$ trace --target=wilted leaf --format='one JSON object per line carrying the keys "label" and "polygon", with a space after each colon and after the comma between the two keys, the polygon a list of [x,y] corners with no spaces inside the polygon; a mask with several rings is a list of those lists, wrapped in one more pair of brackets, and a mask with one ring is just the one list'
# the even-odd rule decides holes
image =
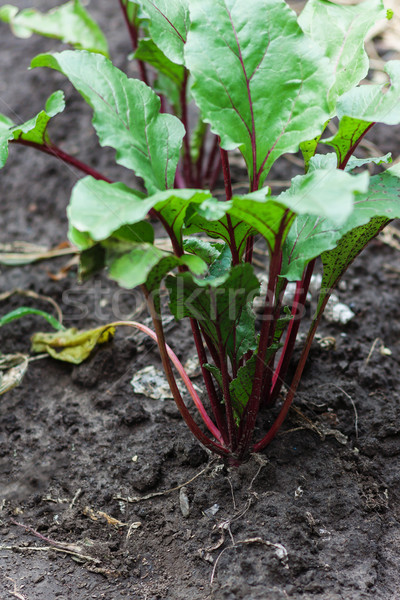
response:
{"label": "wilted leaf", "polygon": [[62,332],[54,333],[37,333],[32,336],[32,352],[38,353],[42,353],[46,352],[55,359],[75,364],[79,364],[89,357],[94,348],[98,345],[108,342],[114,336],[115,328],[108,325],[106,325],[95,329],[87,330],[79,330],[75,328],[68,329]]}
{"label": "wilted leaf", "polygon": [[10,354],[4,355],[0,353],[0,395],[4,394],[20,384],[27,370],[29,362],[29,356],[21,354]]}

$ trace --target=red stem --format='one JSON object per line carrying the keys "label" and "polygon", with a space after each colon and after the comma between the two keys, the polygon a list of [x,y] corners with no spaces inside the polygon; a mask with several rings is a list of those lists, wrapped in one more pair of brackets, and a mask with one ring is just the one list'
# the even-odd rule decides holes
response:
{"label": "red stem", "polygon": [[327,294],[321,306],[317,316],[313,322],[309,331],[306,342],[304,347],[296,370],[288,393],[277,418],[272,426],[264,438],[254,445],[251,452],[259,452],[267,446],[272,441],[286,417],[292,403],[300,381],[311,347],[314,337],[327,302],[331,294]]}
{"label": "red stem", "polygon": [[73,156],[65,152],[53,144],[41,144],[21,139],[13,140],[11,141],[14,143],[34,148],[44,153],[51,155],[72,166],[77,168],[88,175],[89,175],[98,180],[102,180],[112,184],[112,181],[96,170]]}
{"label": "red stem", "polygon": [[[209,156],[206,169],[204,175],[204,179],[207,180],[211,177],[214,170],[215,160],[218,154],[219,142],[219,138],[218,136],[214,136],[214,142],[211,150]],[[219,156],[218,159],[219,161]]]}
{"label": "red stem", "polygon": [[[219,431],[215,426],[207,413],[184,368],[176,355],[170,347],[166,343],[165,346],[168,356],[176,368],[183,380],[205,424],[214,437],[221,443],[223,443],[222,437]],[[134,321],[120,321],[109,324],[111,326],[129,326],[140,330],[146,334],[158,343],[158,338],[155,332],[146,326]]]}
{"label": "red stem", "polygon": [[185,68],[184,77],[180,93],[180,100],[182,115],[182,120],[185,130],[185,134],[183,139],[184,149],[183,163],[184,169],[184,174],[186,183],[186,187],[191,187],[193,183],[192,172],[192,164],[190,150],[190,144],[189,121],[188,117],[187,94],[187,85],[189,72]]}
{"label": "red stem", "polygon": [[363,138],[366,134],[375,124],[375,122],[372,122],[363,133],[354,143],[350,148],[342,162],[338,164],[338,169],[344,170],[347,165],[348,162],[355,150]]}
{"label": "red stem", "polygon": [[222,378],[222,382],[225,405],[230,449],[235,452],[237,444],[237,428],[235,423],[231,398],[229,384],[230,386],[230,380],[227,363],[225,349],[223,344],[221,332],[218,324],[216,324],[218,339],[218,351],[220,359],[220,367]]}
{"label": "red stem", "polygon": [[[199,441],[206,447],[221,456],[227,456],[229,451],[218,443],[213,442],[209,437],[205,435],[195,422],[187,408],[178,389],[172,369],[169,355],[166,343],[161,318],[157,313],[152,299],[146,287],[142,286],[149,308],[151,314],[162,361],[164,371],[166,376],[173,396],[179,410],[188,427]],[[205,410],[202,416],[207,415],[208,422],[207,426],[215,427]],[[218,430],[218,439],[221,439],[221,435]]]}
{"label": "red stem", "polygon": [[259,343],[258,348],[253,386],[251,394],[247,404],[247,410],[246,421],[242,428],[242,433],[238,448],[239,457],[243,457],[246,452],[253,434],[254,429],[260,405],[263,380],[265,369],[265,359],[268,348],[269,334],[274,326],[273,319],[275,308],[275,292],[277,280],[281,266],[281,245],[283,233],[286,225],[286,214],[281,223],[275,242],[275,248],[271,255],[268,284]]}
{"label": "red stem", "polygon": [[[221,148],[220,149],[220,153],[223,172],[225,191],[227,201],[231,200],[232,196],[232,188],[231,181],[229,160],[227,151]],[[226,215],[228,228],[230,243],[230,248],[232,256],[232,261],[234,266],[239,264],[240,260],[235,238],[234,231],[230,215],[228,214]]]}
{"label": "red stem", "polygon": [[310,283],[311,278],[315,265],[316,259],[313,259],[308,265],[301,281],[297,282],[296,292],[291,311],[292,318],[289,324],[282,353],[279,362],[272,379],[272,387],[269,403],[273,403],[276,399],[280,391],[290,363],[293,353],[298,331],[301,323],[301,318],[298,318],[298,309],[304,307]]}
{"label": "red stem", "polygon": [[[131,40],[133,50],[135,51],[138,46],[138,32],[137,28],[134,24],[129,21],[127,10],[122,0],[119,0],[121,9],[123,14],[126,25],[128,29]],[[146,66],[141,60],[137,60],[138,65],[141,78],[143,82],[149,85],[148,74],[147,76]]]}
{"label": "red stem", "polygon": [[222,166],[221,157],[219,156],[214,168],[214,170],[212,174],[210,179],[209,186],[210,191],[213,191],[217,183],[221,170]]}
{"label": "red stem", "polygon": [[202,341],[201,334],[198,323],[195,319],[191,318],[190,321],[193,335],[204,381],[206,386],[207,391],[211,406],[218,428],[221,433],[222,439],[226,446],[228,443],[228,437],[226,425],[223,416],[220,403],[218,399],[211,374],[204,366],[207,362],[207,358]]}

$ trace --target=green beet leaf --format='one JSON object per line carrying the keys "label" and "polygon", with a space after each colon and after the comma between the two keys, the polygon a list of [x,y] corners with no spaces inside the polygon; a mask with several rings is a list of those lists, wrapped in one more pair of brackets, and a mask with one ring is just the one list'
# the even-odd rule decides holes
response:
{"label": "green beet leaf", "polygon": [[75,49],[83,49],[108,56],[108,47],[106,39],[99,26],[92,18],[79,0],[72,0],[45,13],[42,13],[34,8],[30,8],[19,11],[17,7],[10,5],[3,5],[0,9],[0,19],[10,24],[13,33],[18,37],[25,38],[30,37],[33,33],[48,37],[59,39],[64,43],[72,45]]}
{"label": "green beet leaf", "polygon": [[390,77],[390,84],[379,85],[373,84],[360,86],[351,90],[340,98],[337,107],[338,115],[340,119],[339,128],[335,135],[320,142],[334,147],[338,157],[338,166],[342,167],[346,165],[359,141],[376,121],[390,125],[400,123],[400,61],[389,61],[385,66],[385,70]]}
{"label": "green beet leaf", "polygon": [[390,152],[385,155],[380,157],[373,157],[363,158],[359,159],[353,156],[349,160],[346,166],[345,171],[350,171],[356,168],[361,167],[367,164],[374,164],[379,165],[388,164],[392,163],[392,156]]}
{"label": "green beet leaf", "polygon": [[61,53],[39,55],[31,63],[32,67],[46,66],[62,72],[94,110],[93,124],[102,146],[112,146],[116,151],[116,162],[134,171],[137,175],[143,178],[149,194],[173,186],[184,130],[182,123],[174,116],[160,113],[160,101],[156,93],[141,81],[129,78],[103,56],[82,51],[66,51]]}
{"label": "green beet leaf", "polygon": [[326,168],[312,170],[304,176],[297,176],[293,178],[291,187],[277,197],[276,201],[283,204],[298,214],[312,214],[328,218],[339,225],[344,223],[353,210],[353,202],[354,192],[367,192],[369,177],[367,172],[354,176],[338,169]]}
{"label": "green beet leaf", "polygon": [[168,77],[179,90],[182,86],[184,75],[184,67],[175,63],[168,59],[164,53],[158,48],[152,39],[141,39],[137,49],[132,56],[136,59],[146,62],[154,67],[158,72]]}
{"label": "green beet leaf", "polygon": [[[234,409],[234,413],[238,424],[252,392],[254,380],[254,376],[256,364],[256,354],[252,354],[254,355],[238,370],[237,377],[232,380],[229,386]],[[276,328],[274,334],[273,344],[268,349],[265,358],[265,362],[268,363],[282,345],[279,343],[282,335],[288,323],[292,318],[289,308],[285,315],[279,319],[276,324]]]}
{"label": "green beet leaf", "polygon": [[194,256],[189,256],[177,257],[163,251],[151,244],[137,244],[134,248],[120,256],[109,259],[109,277],[118,282],[119,285],[127,289],[131,289],[139,285],[145,284],[149,291],[156,290],[160,283],[167,273],[176,267],[182,265],[186,266],[190,269],[197,275],[203,274],[206,268],[206,264],[198,257]]}
{"label": "green beet leaf", "polygon": [[390,83],[382,85],[378,84],[364,85],[355,88],[342,96],[339,101],[337,107],[337,113],[339,118],[345,117],[350,117],[371,123],[376,122],[384,123],[388,125],[395,125],[400,123],[400,61],[393,60],[386,63],[384,69],[390,78]]}
{"label": "green beet leaf", "polygon": [[363,194],[356,199],[354,211],[348,220],[341,229],[340,241],[334,249],[322,253],[321,257],[324,269],[318,308],[320,308],[324,299],[330,292],[351,263],[365,247],[391,219],[400,218],[400,168],[397,164],[382,173],[371,178],[370,188],[367,194]]}
{"label": "green beet leaf", "polygon": [[185,62],[193,78],[192,93],[205,121],[210,123],[212,130],[220,136],[222,147],[228,150],[239,148],[247,163],[253,190],[259,188],[273,163],[283,153],[297,151],[301,142],[319,135],[333,109],[326,96],[333,83],[333,67],[316,44],[302,32],[295,14],[283,0],[253,0],[250,10],[244,10],[243,4],[234,0],[204,0],[190,3],[191,27],[185,47]]}
{"label": "green beet leaf", "polygon": [[331,146],[335,149],[337,156],[337,166],[342,167],[347,164],[351,156],[359,141],[371,126],[370,122],[345,116],[340,121],[337,133],[332,137],[321,140],[321,143]]}
{"label": "green beet leaf", "polygon": [[188,273],[182,273],[174,277],[167,277],[166,283],[170,296],[170,308],[176,319],[181,319],[185,317],[192,317],[199,320],[200,325],[207,333],[217,347],[221,345],[229,356],[232,362],[236,363],[248,350],[255,348],[255,316],[250,311],[249,306],[251,301],[259,292],[259,282],[253,271],[253,267],[249,264],[241,264],[234,267],[223,275],[215,278],[211,277],[203,279],[195,278]]}
{"label": "green beet leaf", "polygon": [[62,91],[56,91],[47,100],[44,110],[39,113],[33,118],[20,125],[16,125],[4,115],[0,115],[0,169],[4,166],[8,157],[8,143],[11,141],[17,141],[19,140],[40,145],[50,144],[47,132],[48,123],[51,118],[63,111],[65,107],[64,94]]}
{"label": "green beet leaf", "polygon": [[318,43],[326,56],[328,56],[334,69],[334,82],[329,92],[330,97],[333,101],[359,83],[367,75],[369,67],[369,59],[364,47],[364,41],[368,32],[378,19],[385,17],[385,11],[382,0],[365,0],[357,5],[345,6],[336,4],[327,0],[308,0],[299,18],[299,23],[305,33]]}
{"label": "green beet leaf", "polygon": [[151,197],[155,209],[162,219],[172,230],[180,244],[182,241],[182,232],[187,212],[190,206],[201,205],[209,198],[211,198],[211,193],[205,190],[185,189],[175,189],[157,193]]}
{"label": "green beet leaf", "polygon": [[[87,233],[94,242],[106,239],[122,226],[136,223],[143,220],[154,205],[154,201],[150,198],[143,198],[143,195],[120,183],[111,184],[89,176],[79,180],[73,189],[67,212],[71,226],[82,233]],[[85,241],[74,234],[70,240],[81,248]]]}
{"label": "green beet leaf", "polygon": [[209,265],[217,259],[220,255],[224,247],[224,245],[220,243],[212,243],[202,240],[198,238],[192,238],[183,240],[183,247],[186,252],[199,256],[201,258]]}
{"label": "green beet leaf", "polygon": [[[169,226],[178,241],[181,242],[181,233],[188,208],[192,205],[200,205],[211,196],[209,191],[192,189],[178,189],[159,192],[147,197],[121,183],[109,183],[89,176],[82,179],[74,186],[67,212],[71,226],[80,232],[89,234],[90,238],[95,241],[104,240],[115,233],[118,228],[125,225],[130,226],[143,220],[152,208],[156,210],[165,224]],[[80,247],[88,242],[87,238],[78,238],[79,234],[73,234],[71,241]],[[123,230],[126,236],[130,228]],[[149,241],[148,239],[136,240],[132,241]]]}
{"label": "green beet leaf", "polygon": [[260,190],[243,196],[233,196],[231,203],[231,207],[228,211],[238,222],[242,221],[255,230],[263,235],[271,252],[275,249],[275,245],[279,230],[281,232],[282,240],[284,240],[289,230],[295,214],[280,203],[276,202],[276,199],[268,195],[266,188]]}
{"label": "green beet leaf", "polygon": [[[371,233],[364,245],[379,231],[380,224],[373,235],[373,226],[369,230],[367,226],[372,219],[382,219],[387,222],[391,219],[400,217],[399,167],[397,165],[384,172],[371,178],[368,192],[357,194],[354,199],[354,210],[344,224],[338,225],[327,219],[305,215],[297,217],[290,231],[283,249],[283,259],[281,275],[290,280],[300,280],[304,269],[309,261],[323,253],[327,256],[337,256],[336,247],[340,248],[340,239],[347,235],[346,247],[350,246],[351,230],[364,226]],[[355,241],[356,256],[360,251],[359,242]]]}
{"label": "green beet leaf", "polygon": [[182,65],[184,61],[183,56],[183,51],[186,40],[189,27],[189,19],[188,0],[139,0],[143,10],[150,18],[149,27],[151,36],[155,43],[172,62]]}
{"label": "green beet leaf", "polygon": [[140,221],[140,222],[122,226],[105,240],[96,243],[88,233],[83,233],[71,226],[69,232],[69,239],[81,250],[78,275],[80,280],[84,281],[111,263],[117,258],[129,252],[139,243],[146,243],[153,244],[154,240],[154,229],[148,221]]}
{"label": "green beet leaf", "polygon": [[[231,241],[230,236],[228,222],[226,214],[232,206],[232,202],[220,201],[214,198],[209,198],[199,205],[193,205],[188,209],[185,222],[184,234],[189,235],[199,232],[205,233],[211,237],[222,240],[229,245]],[[255,232],[250,225],[240,219],[231,218],[235,241],[239,256],[242,256],[245,247],[245,243],[248,236]]]}

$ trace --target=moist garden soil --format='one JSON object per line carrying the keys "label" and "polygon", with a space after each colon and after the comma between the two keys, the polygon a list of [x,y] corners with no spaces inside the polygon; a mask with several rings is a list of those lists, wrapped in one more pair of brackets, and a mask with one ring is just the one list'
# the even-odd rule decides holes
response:
{"label": "moist garden soil", "polygon": [[[28,600],[134,600],[267,600],[301,599],[324,600],[395,600],[400,594],[400,253],[378,238],[351,267],[338,293],[341,301],[350,305],[356,316],[345,326],[324,321],[312,350],[296,402],[281,432],[265,452],[238,468],[228,468],[208,455],[194,440],[181,419],[171,399],[156,400],[134,392],[130,382],[135,373],[147,365],[161,366],[156,346],[130,331],[118,330],[115,340],[78,367],[46,358],[31,362],[21,386],[0,397],[0,597]],[[131,173],[113,165],[113,151],[99,148],[90,121],[90,111],[60,74],[46,70],[25,71],[32,55],[61,47],[56,42],[34,38],[19,41],[0,25],[0,111],[20,122],[41,110],[52,90],[65,89],[69,109],[56,119],[50,133],[55,141],[111,178],[134,185]],[[22,147],[12,147],[7,167],[1,172],[1,243],[22,241],[51,246],[67,239],[66,207],[72,185],[82,175],[51,158]],[[78,286],[75,266],[59,281],[51,277],[69,260],[65,258],[14,268],[0,268],[1,293],[18,288],[53,298],[62,307],[65,325],[88,328],[119,318],[149,318],[136,291],[122,292],[102,277]],[[128,62],[129,44],[117,3],[100,0],[91,7],[109,37],[114,63],[133,74],[133,65]],[[38,317],[28,317],[0,329],[0,348],[2,353],[29,352],[31,334],[49,327]],[[186,325],[168,323],[168,340],[183,362],[195,354]],[[382,151],[400,154],[400,130],[382,128],[372,138]],[[0,304],[0,315],[23,304],[51,311],[49,303],[16,295]],[[272,178],[289,179],[293,164],[283,160]],[[44,10],[55,4],[49,0],[34,4]],[[265,414],[259,425],[265,428],[274,416]]]}

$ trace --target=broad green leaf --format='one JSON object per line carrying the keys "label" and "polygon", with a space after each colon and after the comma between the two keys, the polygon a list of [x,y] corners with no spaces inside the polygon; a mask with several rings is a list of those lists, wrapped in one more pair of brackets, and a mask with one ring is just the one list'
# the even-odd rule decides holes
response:
{"label": "broad green leaf", "polygon": [[[400,174],[399,168],[397,165],[380,174],[371,177],[368,192],[355,195],[353,211],[345,223],[339,226],[330,220],[304,215],[297,217],[287,238],[283,251],[282,276],[290,280],[300,280],[304,269],[310,260],[322,254],[335,256],[331,253],[336,247],[343,236],[348,235],[347,240],[351,239],[351,231],[359,227],[366,226],[373,219],[387,221],[394,218],[400,217],[400,194],[399,190]],[[370,240],[373,236],[374,226],[370,225],[372,229],[366,228],[370,233]],[[376,234],[381,225],[377,223]],[[345,244],[349,247],[349,241]]]}
{"label": "broad green leaf", "polygon": [[160,101],[156,93],[141,81],[129,78],[103,56],[82,51],[66,51],[61,53],[39,55],[31,63],[32,67],[46,66],[62,72],[94,110],[93,123],[102,146],[112,146],[116,151],[116,161],[126,167],[134,170],[137,175],[143,178],[149,194],[173,186],[184,130],[182,123],[175,116],[160,113]]}
{"label": "broad green leaf", "polygon": [[46,352],[55,359],[75,364],[79,364],[89,357],[96,346],[108,342],[113,336],[116,328],[106,325],[95,329],[87,330],[79,330],[75,328],[68,329],[62,332],[52,333],[37,333],[32,336],[32,345],[31,350],[35,353],[41,353]]}
{"label": "broad green leaf", "polygon": [[266,241],[271,253],[274,251],[277,237],[281,231],[282,241],[285,239],[295,215],[284,206],[276,201],[276,199],[266,194],[266,188],[260,190],[243,196],[236,196],[232,198],[231,205],[228,211],[238,222],[243,221],[254,230],[262,234]]}
{"label": "broad green leaf", "polygon": [[68,233],[68,237],[71,243],[77,247],[80,251],[84,251],[94,246],[95,242],[87,232],[82,232],[75,228],[70,221]]}
{"label": "broad green leaf", "polygon": [[322,253],[321,258],[323,266],[323,276],[321,286],[321,291],[317,308],[318,313],[326,296],[329,296],[337,282],[353,261],[365,247],[381,230],[388,222],[388,219],[384,217],[373,217],[369,222],[352,230],[343,236],[337,246],[333,249],[326,252]]}
{"label": "broad green leaf", "polygon": [[144,12],[150,17],[149,27],[150,33],[152,38],[156,44],[171,61],[181,65],[184,63],[183,54],[184,45],[186,41],[189,27],[189,19],[188,0],[139,0]]}
{"label": "broad green leaf", "polygon": [[[237,376],[230,384],[230,391],[235,415],[238,424],[252,392],[256,362],[256,354],[255,353],[238,371]],[[268,349],[265,358],[265,362],[268,363],[282,345],[279,342],[284,331],[288,323],[292,318],[289,308],[285,316],[281,317],[277,322],[274,334],[273,344]]]}
{"label": "broad green leaf", "polygon": [[190,205],[201,205],[209,198],[211,198],[211,193],[205,190],[187,189],[176,189],[157,193],[150,197],[154,203],[154,209],[158,212],[162,219],[173,231],[180,244],[182,240],[182,230],[188,209]]}
{"label": "broad green leaf", "polygon": [[400,61],[396,60],[386,62],[384,69],[390,78],[390,82],[383,85],[378,84],[364,85],[355,88],[343,95],[339,100],[337,107],[337,113],[339,118],[350,117],[371,123],[376,122],[384,123],[388,125],[395,125],[400,123]]}
{"label": "broad green leaf", "polygon": [[380,19],[385,17],[385,11],[382,0],[366,0],[356,5],[345,6],[326,0],[308,0],[299,18],[299,23],[305,33],[318,43],[326,56],[328,56],[334,69],[335,79],[329,92],[330,98],[334,101],[340,96],[351,89],[367,76],[369,66],[369,59],[364,47],[364,40],[369,30]]}
{"label": "broad green leaf", "polygon": [[213,281],[225,276],[229,272],[232,265],[232,256],[231,251],[227,243],[222,249],[220,253],[216,259],[211,263],[208,276],[205,279],[210,283]]}
{"label": "broad green leaf", "polygon": [[181,117],[181,107],[180,90],[172,80],[168,77],[162,73],[158,73],[158,74],[153,84],[153,89],[158,93],[165,97],[169,102],[176,116]]}
{"label": "broad green leaf", "polygon": [[[170,308],[176,319],[191,317],[197,319],[218,348],[220,342],[232,361],[237,361],[255,342],[254,315],[249,312],[250,301],[259,293],[259,281],[253,272],[253,268],[248,264],[241,264],[236,266],[219,278],[203,279],[195,278],[188,273],[182,273],[174,277],[167,277],[166,284],[170,294]],[[243,328],[239,333],[238,327],[242,321]]]}
{"label": "broad green leaf", "polygon": [[290,230],[283,247],[283,256],[281,272],[281,276],[290,281],[297,281],[301,280],[306,265],[314,258],[318,256],[327,249],[334,248],[340,238],[340,226],[334,224],[329,220],[324,218],[306,215],[299,215],[295,220]]}
{"label": "broad green leaf", "polygon": [[193,78],[192,93],[205,121],[210,123],[212,131],[221,137],[221,146],[227,150],[239,148],[245,158],[253,188],[260,186],[274,161],[284,153],[297,151],[301,142],[319,135],[332,111],[327,95],[333,81],[333,68],[318,46],[302,32],[295,14],[283,0],[253,0],[247,10],[237,0],[204,0],[190,3],[191,27],[185,47],[185,62]]}
{"label": "broad green leaf", "polygon": [[[192,189],[179,189],[162,191],[147,197],[121,183],[115,183],[111,184],[89,176],[82,179],[74,186],[67,212],[71,226],[80,232],[89,234],[92,240],[97,241],[104,240],[115,233],[122,226],[129,226],[123,230],[125,238],[131,228],[132,224],[142,221],[153,207],[156,210],[164,222],[174,233],[179,243],[181,242],[181,232],[187,210],[192,204],[199,205],[211,196],[209,191]],[[79,244],[88,244],[87,237],[76,239],[75,233],[70,240],[82,248]],[[151,241],[148,239],[136,239],[132,241]]]}
{"label": "broad green leaf", "polygon": [[47,127],[50,119],[63,111],[65,107],[64,94],[62,91],[56,91],[47,100],[44,110],[39,113],[33,118],[20,125],[16,125],[9,119],[3,115],[0,115],[0,169],[4,166],[8,157],[8,142],[22,140],[23,141],[30,142],[41,145],[49,144],[49,139],[47,133]]}
{"label": "broad green leaf", "polygon": [[274,251],[279,234],[282,244],[288,233],[296,214],[312,214],[327,217],[339,224],[344,222],[351,212],[353,203],[354,191],[366,191],[368,184],[368,173],[361,174],[356,177],[337,169],[326,169],[312,170],[306,175],[293,178],[291,188],[276,197],[265,195],[264,189],[244,196],[232,198],[231,206],[228,210],[229,214],[245,222],[262,234],[266,240],[271,252]]}
{"label": "broad green leaf", "polygon": [[[92,240],[99,241],[107,238],[122,226],[136,223],[144,219],[155,203],[150,198],[143,198],[143,195],[120,183],[111,184],[101,180],[97,180],[89,175],[79,181],[73,188],[69,205],[67,211],[70,225],[80,232],[89,234]],[[74,236],[70,239],[79,246],[79,240]],[[85,243],[81,237],[80,242]]]}
{"label": "broad green leaf", "polygon": [[208,242],[204,241],[199,238],[192,237],[183,241],[183,247],[186,252],[196,255],[203,259],[207,264],[211,264],[214,261],[219,257],[224,246],[223,244],[213,243]]}
{"label": "broad green leaf", "polygon": [[305,173],[307,173],[309,168],[309,164],[311,159],[315,154],[316,150],[322,134],[322,132],[311,140],[300,143],[300,149],[302,153],[304,159],[305,167]]}
{"label": "broad green leaf", "polygon": [[311,171],[303,176],[297,176],[293,178],[291,187],[277,197],[276,201],[283,204],[298,214],[311,214],[328,218],[339,225],[344,223],[353,210],[353,198],[355,192],[366,192],[368,188],[369,176],[366,172],[355,176],[338,169],[324,168]]}
{"label": "broad green leaf", "polygon": [[331,146],[335,149],[337,156],[337,161],[338,167],[345,165],[350,158],[360,139],[367,131],[371,127],[371,123],[366,121],[345,116],[340,121],[337,133],[332,137],[321,140],[321,143]]}
{"label": "broad green leaf", "polygon": [[19,11],[17,7],[10,5],[3,5],[0,9],[0,19],[10,24],[11,29],[17,37],[26,38],[30,37],[33,33],[48,37],[59,39],[64,43],[72,45],[75,49],[82,49],[108,56],[108,47],[106,39],[99,26],[91,17],[79,0],[72,0],[45,13],[40,12],[34,8],[30,8]]}
{"label": "broad green leaf", "polygon": [[309,173],[322,169],[326,169],[335,170],[337,167],[337,157],[335,153],[331,152],[326,154],[316,154],[310,159],[309,164]]}
{"label": "broad green leaf", "polygon": [[47,320],[52,327],[57,330],[63,330],[65,329],[61,323],[57,319],[47,312],[29,307],[21,307],[8,313],[0,318],[0,327],[1,327],[15,320],[26,316],[35,315],[40,316]]}
{"label": "broad green leaf", "polygon": [[110,261],[109,272],[109,277],[117,282],[122,288],[131,289],[144,283],[150,292],[156,289],[165,275],[171,270],[178,266],[183,265],[189,267],[195,274],[200,275],[205,272],[206,264],[198,257],[186,255],[182,257],[179,257],[169,254],[150,244],[137,244],[133,249],[119,257]]}
{"label": "broad green leaf", "polygon": [[113,260],[110,263],[108,275],[111,279],[116,281],[122,287],[128,289],[132,289],[140,285],[145,284],[150,271],[168,254],[150,244],[138,244],[132,250]]}
{"label": "broad green leaf", "polygon": [[116,259],[129,252],[139,243],[146,243],[153,244],[154,240],[154,230],[150,223],[146,221],[140,221],[140,222],[122,226],[116,231],[111,234],[108,238],[97,243],[91,238],[89,234],[80,232],[73,227],[70,227],[69,234],[70,239],[81,251],[79,258],[79,270],[78,272],[80,281],[84,281],[110,264]]}
{"label": "broad green leaf", "polygon": [[319,308],[325,296],[335,286],[337,281],[347,269],[350,264],[362,250],[379,232],[391,219],[400,218],[400,165],[396,165],[382,173],[371,178],[370,190],[356,199],[354,212],[341,230],[341,238],[339,244],[334,249],[324,252],[321,256],[324,270],[321,288],[321,294],[318,307]]}
{"label": "broad green leaf", "polygon": [[233,379],[229,386],[236,422],[238,424],[249,399],[253,388],[256,363],[256,354],[252,354],[254,355],[238,370],[237,377]]}
{"label": "broad green leaf", "polygon": [[357,87],[344,94],[338,101],[337,110],[340,120],[338,132],[332,137],[321,141],[323,143],[334,147],[338,156],[338,166],[346,165],[360,139],[375,122],[379,122],[391,125],[400,123],[400,61],[389,61],[384,68],[390,78],[390,84],[368,84]]}
{"label": "broad green leaf", "polygon": [[122,0],[122,3],[126,11],[126,15],[129,23],[137,29],[142,23],[146,18],[142,11],[140,6],[138,2],[135,2],[131,0]]}
{"label": "broad green leaf", "polygon": [[134,58],[148,63],[153,66],[156,70],[169,78],[175,85],[178,89],[182,86],[184,75],[184,67],[169,60],[165,55],[156,45],[152,39],[141,39],[137,49],[133,55]]}
{"label": "broad green leaf", "polygon": [[147,221],[140,221],[140,222],[127,225],[123,225],[117,230],[112,233],[111,239],[115,239],[121,244],[128,244],[145,242],[148,243],[154,243],[154,230],[151,224]]}
{"label": "broad green leaf", "polygon": [[[226,244],[230,244],[230,238],[228,224],[226,216],[217,221],[207,220],[200,212],[192,212],[186,223],[186,227],[184,231],[185,236],[200,232],[205,233],[211,237],[216,239],[223,240]],[[235,244],[238,250],[239,257],[241,257],[245,249],[246,241],[249,235],[251,235],[256,232],[250,225],[233,217],[232,220],[232,225],[234,229]]]}
{"label": "broad green leaf", "polygon": [[197,256],[190,255],[186,255],[179,257],[172,255],[167,255],[158,262],[151,270],[148,275],[145,283],[146,287],[152,294],[154,305],[158,314],[161,314],[161,304],[160,297],[158,293],[160,285],[162,281],[168,273],[177,267],[187,267],[194,275],[203,275],[207,267],[206,263],[202,259]]}

